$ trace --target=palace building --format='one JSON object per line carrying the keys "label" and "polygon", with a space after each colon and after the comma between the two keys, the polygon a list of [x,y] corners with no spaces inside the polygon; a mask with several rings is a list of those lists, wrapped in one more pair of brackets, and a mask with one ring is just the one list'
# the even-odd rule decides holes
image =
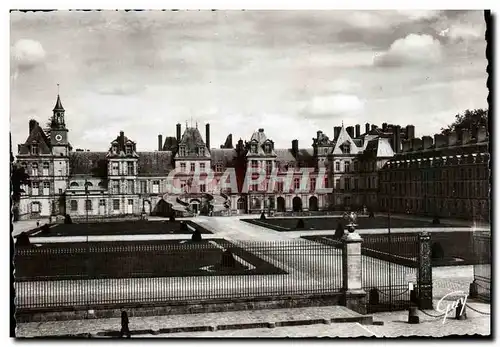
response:
{"label": "palace building", "polygon": [[[210,125],[206,123],[204,139],[197,126],[187,127],[182,131],[181,124],[177,124],[175,136],[158,137],[158,147],[156,151],[138,152],[136,142],[120,131],[115,139],[110,139],[109,148],[101,152],[74,150],[70,144],[65,119],[66,115],[59,94],[50,121],[50,128],[45,130],[34,120],[29,121],[29,133],[26,142],[18,146],[17,164],[23,166],[30,177],[30,184],[24,188],[18,208],[21,219],[26,219],[68,214],[74,219],[150,214],[154,215],[231,214],[258,213],[262,211],[279,213],[292,212],[340,211],[365,208],[376,211],[385,209],[390,200],[384,190],[380,191],[379,179],[387,184],[387,174],[407,156],[405,144],[414,140],[414,127],[410,125],[405,127],[384,123],[381,128],[367,123],[362,134],[360,126],[335,126],[331,140],[323,131],[318,131],[309,148],[300,148],[297,140],[292,140],[290,148],[277,148],[262,128],[254,132],[247,141],[240,140],[233,146],[231,133],[218,149],[210,145]],[[232,179],[234,184],[226,183]]]}

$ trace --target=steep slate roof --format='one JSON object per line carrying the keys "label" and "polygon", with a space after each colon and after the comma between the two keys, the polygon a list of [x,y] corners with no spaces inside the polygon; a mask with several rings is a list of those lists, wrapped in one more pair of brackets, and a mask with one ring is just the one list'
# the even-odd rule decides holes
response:
{"label": "steep slate roof", "polygon": [[170,137],[166,137],[163,147],[163,151],[174,151],[177,147],[177,142],[176,137],[174,137],[168,136]]}
{"label": "steep slate roof", "polygon": [[58,94],[55,106],[54,107],[53,111],[65,111],[62,105],[59,94]]}
{"label": "steep slate roof", "polygon": [[234,164],[234,159],[235,159],[237,155],[237,151],[234,149],[228,149],[222,148],[224,149],[212,149],[210,153],[211,157],[212,165],[221,164],[226,167],[228,167]]}
{"label": "steep slate roof", "polygon": [[96,152],[79,151],[71,152],[69,154],[70,176],[79,175],[93,175],[98,168],[107,165],[107,157],[106,159],[107,152]]}
{"label": "steep slate roof", "polygon": [[172,151],[156,151],[154,152],[138,152],[139,157],[138,160],[138,176],[163,176],[167,175],[169,171],[173,169],[174,167],[172,160]]}
{"label": "steep slate roof", "polygon": [[29,145],[36,141],[39,147],[39,154],[51,154],[50,142],[43,129],[39,126],[38,122],[34,121],[36,123],[29,135],[25,143],[19,146],[19,150],[18,154],[23,155],[29,155],[30,153]]}
{"label": "steep slate roof", "polygon": [[373,156],[380,157],[391,157],[395,154],[389,142],[389,139],[385,138],[378,137],[369,141],[368,142],[365,151],[366,154],[369,154]]}
{"label": "steep slate roof", "polygon": [[186,157],[195,156],[199,156],[192,153],[196,153],[196,149],[200,147],[205,147],[205,153],[204,157],[210,157],[208,149],[198,129],[196,128],[189,127],[185,129],[180,141],[179,146],[186,146]]}
{"label": "steep slate roof", "polygon": [[277,156],[277,160],[281,165],[290,164],[297,164],[301,167],[314,167],[316,163],[314,156],[314,149],[299,149],[297,154],[294,156],[292,149],[275,149]]}

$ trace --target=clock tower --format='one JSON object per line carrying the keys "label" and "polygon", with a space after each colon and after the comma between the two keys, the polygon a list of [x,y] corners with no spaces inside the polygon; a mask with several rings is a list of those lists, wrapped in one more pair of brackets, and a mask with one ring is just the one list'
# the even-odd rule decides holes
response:
{"label": "clock tower", "polygon": [[68,140],[68,130],[65,124],[65,111],[62,105],[61,100],[58,93],[57,100],[55,106],[53,110],[53,115],[51,120],[50,141],[53,155],[58,156],[68,156],[69,145]]}

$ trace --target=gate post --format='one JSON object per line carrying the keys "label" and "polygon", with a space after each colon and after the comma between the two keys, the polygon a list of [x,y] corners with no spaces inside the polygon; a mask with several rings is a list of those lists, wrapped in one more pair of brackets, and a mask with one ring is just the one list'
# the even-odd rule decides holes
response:
{"label": "gate post", "polygon": [[366,314],[366,293],[362,288],[362,278],[361,247],[362,239],[357,232],[349,232],[342,237],[342,275],[343,284],[342,288],[343,294],[343,304],[348,308],[362,314]]}
{"label": "gate post", "polygon": [[431,246],[431,237],[429,232],[423,232],[419,234],[418,251],[418,296],[419,294],[418,303],[419,309],[433,309],[432,280]]}

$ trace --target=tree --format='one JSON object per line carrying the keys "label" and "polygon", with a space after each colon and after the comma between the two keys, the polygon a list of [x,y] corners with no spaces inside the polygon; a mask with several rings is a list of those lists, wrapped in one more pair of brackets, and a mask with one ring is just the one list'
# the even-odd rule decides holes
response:
{"label": "tree", "polygon": [[467,110],[462,114],[456,114],[454,122],[445,128],[441,129],[443,135],[447,135],[454,131],[458,131],[462,129],[468,129],[470,130],[474,127],[485,126],[488,130],[488,109],[476,109],[472,110]]}

